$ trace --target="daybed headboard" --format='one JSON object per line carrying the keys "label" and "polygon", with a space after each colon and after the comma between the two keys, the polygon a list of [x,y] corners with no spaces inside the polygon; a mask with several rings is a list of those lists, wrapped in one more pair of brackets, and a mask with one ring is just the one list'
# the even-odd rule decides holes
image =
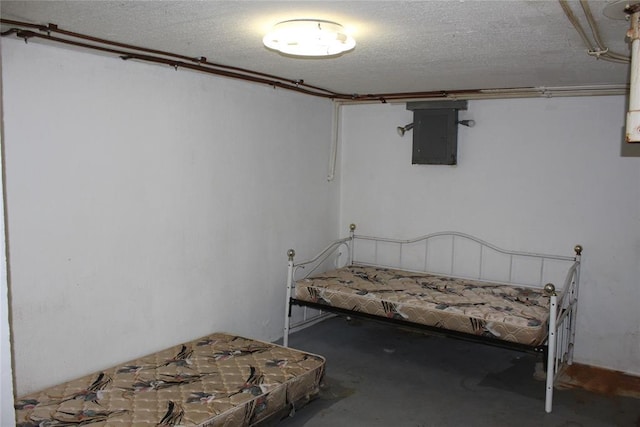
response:
{"label": "daybed headboard", "polygon": [[565,275],[571,263],[576,261],[575,257],[524,252],[506,250],[464,233],[448,231],[429,234],[414,239],[406,240],[389,239],[367,236],[353,235],[351,258],[352,264],[368,264],[413,271],[428,272],[450,276],[531,286],[541,286],[550,281],[557,285],[558,274]]}
{"label": "daybed headboard", "polygon": [[567,256],[505,250],[478,238],[464,233],[449,231],[434,233],[407,240],[394,239],[360,235],[355,234],[356,224],[351,224],[349,237],[334,241],[313,259],[295,264],[294,272],[299,268],[304,268],[304,278],[315,272],[350,264],[371,265],[420,272],[426,272],[462,278],[539,287],[551,282],[560,290],[565,289],[575,273],[582,248],[578,245],[574,248],[576,256]]}

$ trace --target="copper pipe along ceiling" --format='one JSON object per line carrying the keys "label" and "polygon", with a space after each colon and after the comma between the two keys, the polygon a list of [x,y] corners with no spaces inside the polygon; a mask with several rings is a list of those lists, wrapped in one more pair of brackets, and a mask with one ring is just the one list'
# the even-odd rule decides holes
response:
{"label": "copper pipe along ceiling", "polygon": [[[124,60],[134,59],[147,62],[165,64],[176,68],[184,68],[216,75],[269,85],[310,95],[337,100],[362,101],[378,101],[384,103],[388,100],[399,100],[413,98],[446,98],[451,95],[460,94],[479,93],[479,90],[439,91],[369,94],[364,95],[340,93],[319,87],[307,84],[301,79],[295,80],[241,68],[209,62],[205,57],[194,58],[170,52],[161,51],[108,40],[60,29],[56,24],[42,25],[5,19],[0,19],[0,23],[13,27],[0,35],[4,37],[14,34],[26,42],[32,38],[37,38],[68,45],[109,53],[120,56]],[[61,35],[66,37],[51,36],[52,33]]]}
{"label": "copper pipe along ceiling", "polygon": [[[59,29],[58,25],[52,24],[46,26],[15,21],[0,19],[0,23],[36,29],[40,32],[19,28],[13,28],[0,34],[6,36],[13,34],[26,41],[31,38],[40,38],[55,42],[119,55],[123,60],[134,59],[150,62],[166,64],[175,67],[181,67],[214,74],[290,89],[317,96],[332,97],[339,94],[306,84],[301,80],[295,81],[267,74],[230,66],[208,62],[205,57],[194,58],[178,54],[145,48],[107,40]],[[56,37],[50,34],[55,33],[76,39]],[[91,42],[96,44],[85,43],[85,41]]]}
{"label": "copper pipe along ceiling", "polygon": [[[0,19],[1,24],[11,26],[9,30],[0,33],[4,37],[14,34],[26,42],[32,38],[44,39],[53,42],[114,54],[125,60],[133,59],[146,62],[169,65],[176,69],[181,68],[262,84],[310,95],[345,102],[366,102],[385,103],[389,101],[448,99],[478,99],[488,97],[504,97],[506,93],[513,97],[550,96],[554,88],[539,88],[531,87],[488,89],[468,89],[460,90],[362,94],[352,93],[341,93],[308,84],[301,79],[292,79],[237,67],[209,62],[206,57],[192,57],[113,41],[61,29],[55,24],[42,25],[5,19]],[[556,88],[559,94],[566,92],[566,88]],[[613,91],[617,94],[621,90],[616,87]],[[602,94],[610,94],[606,88]],[[65,37],[52,36],[57,34]]]}

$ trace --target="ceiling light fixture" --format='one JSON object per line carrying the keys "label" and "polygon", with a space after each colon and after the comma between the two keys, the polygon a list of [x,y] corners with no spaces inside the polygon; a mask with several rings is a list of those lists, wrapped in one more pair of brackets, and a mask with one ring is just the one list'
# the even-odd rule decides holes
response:
{"label": "ceiling light fixture", "polygon": [[306,57],[336,56],[355,48],[356,42],[345,30],[342,25],[335,22],[317,19],[295,19],[281,22],[275,25],[272,30],[264,36],[263,43],[267,48],[279,51],[287,55]]}

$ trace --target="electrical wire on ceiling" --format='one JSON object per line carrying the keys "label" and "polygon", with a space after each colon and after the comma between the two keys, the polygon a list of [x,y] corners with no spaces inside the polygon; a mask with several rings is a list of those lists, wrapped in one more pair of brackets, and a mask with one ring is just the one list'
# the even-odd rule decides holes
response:
{"label": "electrical wire on ceiling", "polygon": [[[308,84],[301,79],[291,79],[241,68],[210,62],[204,57],[193,57],[112,41],[61,29],[55,24],[42,25],[4,19],[0,19],[1,24],[11,26],[8,30],[0,33],[3,37],[13,35],[27,42],[33,38],[116,55],[125,60],[134,60],[171,66],[176,69],[185,69],[272,86],[318,97],[327,98],[340,103],[373,103],[404,102],[410,100],[433,100],[492,99],[573,96],[618,95],[627,93],[628,85],[598,85],[586,87],[532,87],[448,90],[413,92],[358,94],[341,93]],[[618,59],[611,58],[607,60],[622,62]],[[605,58],[604,52],[600,57]]]}
{"label": "electrical wire on ceiling", "polygon": [[587,51],[588,55],[595,57],[595,58],[617,63],[630,63],[630,56],[610,51],[602,41],[598,27],[587,0],[580,0],[580,4],[587,21],[590,28],[593,39],[593,44],[589,37],[569,5],[567,0],[558,0],[565,14],[576,30],[581,37],[588,50]]}

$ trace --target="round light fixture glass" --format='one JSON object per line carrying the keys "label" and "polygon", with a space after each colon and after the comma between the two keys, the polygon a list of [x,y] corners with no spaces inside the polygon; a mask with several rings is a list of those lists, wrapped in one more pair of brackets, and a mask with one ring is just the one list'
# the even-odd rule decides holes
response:
{"label": "round light fixture glass", "polygon": [[353,49],[356,44],[355,40],[348,34],[340,24],[330,21],[315,19],[295,19],[278,23],[263,39],[263,43],[267,48],[279,51],[288,55],[307,57],[335,56]]}

